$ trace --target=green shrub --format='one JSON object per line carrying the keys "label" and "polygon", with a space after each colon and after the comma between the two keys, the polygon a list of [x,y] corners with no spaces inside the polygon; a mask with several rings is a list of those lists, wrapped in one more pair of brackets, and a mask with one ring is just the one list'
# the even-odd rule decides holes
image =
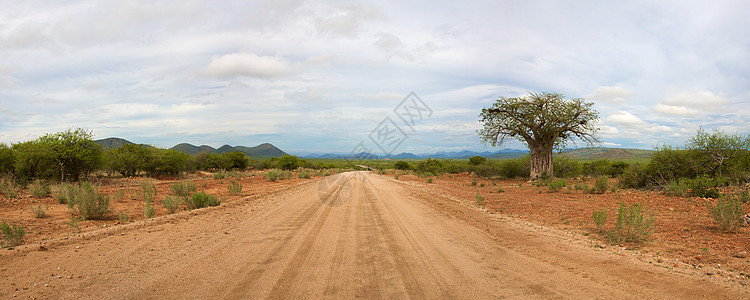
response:
{"label": "green shrub", "polygon": [[594,210],[593,213],[593,220],[599,233],[605,233],[606,231],[606,223],[608,216],[607,212],[604,208],[599,210]]}
{"label": "green shrub", "polygon": [[728,183],[723,179],[710,177],[706,175],[702,175],[693,179],[686,179],[685,181],[690,189],[689,195],[693,197],[714,198],[719,198],[720,196],[718,187],[724,186]]}
{"label": "green shrub", "polygon": [[151,202],[149,199],[146,203],[144,214],[145,218],[150,219],[148,218],[152,218],[155,214],[155,210],[153,206],[152,207]]}
{"label": "green shrub", "polygon": [[272,182],[274,182],[277,180],[290,179],[292,174],[290,171],[282,170],[272,169],[267,171],[266,171],[263,176],[267,179]]}
{"label": "green shrub", "polygon": [[79,224],[80,220],[81,222],[81,217],[75,216],[71,216],[71,220],[69,222],[65,222],[65,224],[69,225],[71,228],[80,233],[81,231]]}
{"label": "green shrub", "polygon": [[80,186],[71,186],[68,201],[68,206],[78,212],[78,215],[85,220],[96,219],[104,219],[110,212],[108,208],[109,204],[109,197],[106,196],[99,193],[97,188],[87,182],[83,182]]}
{"label": "green shrub", "polygon": [[36,207],[32,205],[31,208],[31,210],[36,218],[44,218],[46,215],[46,209],[49,207],[45,204],[44,208],[43,206],[42,208],[42,204],[38,204]]}
{"label": "green shrub", "polygon": [[30,185],[30,189],[33,196],[36,197],[44,197],[50,194],[50,188],[48,184],[45,181],[37,179]]}
{"label": "green shrub", "polygon": [[8,224],[4,219],[0,224],[0,231],[2,234],[3,247],[14,247],[23,244],[24,240],[25,233],[23,226],[19,225]]}
{"label": "green shrub", "polygon": [[202,191],[192,195],[191,197],[185,199],[185,203],[189,209],[193,209],[202,208],[210,206],[216,206],[220,205],[220,200],[218,200],[216,196],[207,194]]}
{"label": "green shrub", "polygon": [[126,223],[128,220],[128,216],[127,212],[120,212],[118,216],[118,219],[120,223]]}
{"label": "green shrub", "polygon": [[609,187],[608,179],[606,175],[603,175],[596,178],[595,185],[596,193],[601,194],[605,194]]}
{"label": "green shrub", "polygon": [[155,184],[154,181],[149,180],[145,180],[140,182],[140,186],[142,190],[142,194],[143,198],[146,202],[150,202],[154,199],[155,199],[157,193],[157,189]]}
{"label": "green shrub", "polygon": [[307,179],[311,178],[311,176],[309,172],[305,171],[301,171],[297,173],[297,177],[303,179]]}
{"label": "green shrub", "polygon": [[678,181],[673,181],[663,187],[662,190],[663,193],[668,196],[679,197],[687,197],[689,190],[688,185],[683,179]]}
{"label": "green shrub", "polygon": [[653,232],[653,215],[643,209],[641,204],[634,204],[626,206],[623,202],[618,209],[618,217],[613,230],[608,234],[608,238],[611,242],[616,243],[624,242],[641,243],[647,240]]}
{"label": "green shrub", "polygon": [[743,225],[744,221],[743,217],[744,213],[742,209],[741,202],[738,195],[721,195],[719,198],[718,203],[714,206],[707,205],[709,212],[712,217],[718,224],[720,229],[725,232],[737,232]]}
{"label": "green shrub", "polygon": [[478,193],[477,191],[476,197],[475,195],[477,205],[481,207],[484,206],[484,198],[479,191]]}
{"label": "green shrub", "polygon": [[216,180],[224,179],[224,178],[228,177],[227,173],[223,171],[221,171],[214,173],[212,176],[213,179]]}
{"label": "green shrub", "polygon": [[498,189],[498,193],[502,193],[505,192],[502,188],[503,187],[499,187]]}
{"label": "green shrub", "polygon": [[55,186],[54,190],[55,190],[54,194],[59,204],[68,204],[72,192],[75,187],[71,184],[63,183],[64,184],[59,184]]}
{"label": "green shrub", "polygon": [[480,156],[474,156],[469,158],[469,164],[474,165],[479,165],[487,161],[488,160],[484,157]]}
{"label": "green shrub", "polygon": [[169,214],[172,214],[176,212],[179,206],[180,198],[172,196],[166,196],[162,202],[162,206],[166,208]]}
{"label": "green shrub", "polygon": [[399,174],[395,174],[394,177],[395,180],[399,180]]}
{"label": "green shrub", "polygon": [[630,165],[630,167],[625,169],[619,177],[619,183],[622,187],[627,188],[643,188],[647,187],[649,180],[645,170],[643,166],[639,164]]}
{"label": "green shrub", "polygon": [[477,180],[476,179],[472,179],[471,185],[474,186],[478,185],[477,184]]}
{"label": "green shrub", "polygon": [[241,194],[243,187],[242,183],[239,182],[234,180],[230,180],[230,185],[229,183],[228,190],[229,194],[234,196],[238,195],[242,195]]}
{"label": "green shrub", "polygon": [[564,187],[567,185],[567,181],[564,179],[558,179],[556,180],[550,181],[547,185],[548,188],[550,193],[554,193],[558,192]]}
{"label": "green shrub", "polygon": [[0,178],[0,192],[9,198],[13,199],[17,197],[17,191],[18,189],[16,184],[14,180],[8,176],[7,176]]}
{"label": "green shrub", "polygon": [[580,183],[576,183],[574,187],[575,190],[579,190],[588,191],[589,189],[588,185]]}
{"label": "green shrub", "polygon": [[394,168],[400,170],[410,170],[411,168],[410,164],[408,162],[404,161],[398,161],[394,164]]}
{"label": "green shrub", "polygon": [[172,193],[176,196],[181,197],[188,197],[193,193],[197,192],[197,188],[195,184],[192,180],[188,180],[186,181],[178,181],[174,182],[171,186]]}

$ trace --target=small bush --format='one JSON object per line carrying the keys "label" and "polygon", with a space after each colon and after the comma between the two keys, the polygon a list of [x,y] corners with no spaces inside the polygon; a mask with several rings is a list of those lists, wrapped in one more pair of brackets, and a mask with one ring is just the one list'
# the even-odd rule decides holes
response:
{"label": "small bush", "polygon": [[647,240],[653,232],[653,215],[643,209],[640,204],[634,204],[626,206],[624,203],[620,205],[618,212],[618,217],[614,229],[608,234],[608,238],[611,242],[616,243],[624,242],[641,243]]}
{"label": "small bush", "polygon": [[75,187],[70,184],[60,184],[55,186],[54,191],[55,189],[55,197],[57,200],[59,204],[68,204],[69,200],[68,199],[70,198],[74,188]]}
{"label": "small bush", "polygon": [[185,199],[185,203],[189,209],[193,209],[202,208],[210,206],[216,206],[220,205],[220,201],[218,200],[216,196],[210,195],[202,191],[194,194],[190,197]]}
{"label": "small bush", "polygon": [[49,207],[45,204],[44,208],[43,206],[42,208],[42,204],[40,204],[36,206],[36,207],[32,205],[31,208],[31,210],[36,218],[44,218],[46,215],[46,209]]}
{"label": "small bush", "polygon": [[267,171],[262,175],[266,178],[266,179],[272,182],[274,182],[277,180],[290,179],[292,174],[290,171],[282,170],[272,169]]}
{"label": "small bush", "polygon": [[65,222],[65,224],[69,225],[71,228],[80,233],[81,231],[79,224],[79,223],[81,220],[81,218],[76,216],[71,216],[71,220],[69,222]]}
{"label": "small bush", "polygon": [[45,182],[41,180],[37,179],[30,185],[30,189],[33,196],[36,197],[44,197],[50,194],[50,189],[49,185]]}
{"label": "small bush", "polygon": [[481,207],[484,206],[484,198],[479,191],[478,193],[477,191],[476,198],[475,196],[477,205]]}
{"label": "small bush", "polygon": [[2,234],[3,247],[14,247],[23,244],[24,241],[25,231],[22,225],[16,225],[8,224],[4,219],[0,224],[0,231]]}
{"label": "small bush", "polygon": [[476,186],[477,184],[477,180],[475,179],[473,179],[471,183],[472,186]]}
{"label": "small bush", "polygon": [[394,177],[395,180],[399,180],[399,174],[395,174]]}
{"label": "small bush", "polygon": [[166,208],[169,214],[172,214],[176,212],[179,206],[180,201],[178,197],[171,196],[167,196],[162,202],[162,206]]}
{"label": "small bush", "polygon": [[2,177],[4,178],[0,178],[0,192],[9,198],[13,199],[17,197],[17,186],[15,182],[12,178],[8,177]]}
{"label": "small bush", "polygon": [[714,220],[718,223],[720,229],[724,232],[737,232],[743,225],[744,221],[743,217],[744,213],[740,201],[739,196],[735,195],[721,195],[716,205],[712,207],[707,205],[709,212]]}
{"label": "small bush", "polygon": [[214,180],[218,180],[223,179],[228,177],[227,173],[223,171],[219,171],[219,172],[213,174],[212,177]]}
{"label": "small bush", "polygon": [[574,186],[575,191],[576,190],[580,190],[587,191],[589,190],[589,188],[586,184],[578,183]]}
{"label": "small bush", "polygon": [[599,210],[594,210],[593,213],[593,220],[596,226],[598,232],[603,233],[607,232],[606,231],[606,227],[605,229],[607,219],[608,217],[607,212],[604,208]]}
{"label": "small bush", "polygon": [[144,214],[145,218],[150,219],[148,218],[152,218],[155,214],[155,208],[151,205],[151,201],[146,201],[146,204]]}
{"label": "small bush", "polygon": [[605,194],[609,187],[608,179],[606,175],[603,175],[596,178],[595,186],[596,192],[596,193],[601,194]]}
{"label": "small bush", "polygon": [[297,177],[303,179],[307,179],[311,178],[311,176],[309,172],[305,171],[301,171],[297,173]]}
{"label": "small bush", "polygon": [[242,195],[241,194],[243,187],[242,183],[239,182],[234,180],[230,180],[230,183],[228,187],[228,191],[230,195],[234,195],[234,196],[238,195]]}
{"label": "small bush", "polygon": [[120,212],[118,216],[118,219],[120,223],[126,223],[128,220],[128,216],[127,212]]}
{"label": "small bush", "polygon": [[564,179],[559,179],[549,182],[547,185],[548,188],[550,193],[554,193],[558,192],[564,187],[567,185],[567,181]]}
{"label": "small bush", "polygon": [[195,184],[192,180],[188,180],[186,181],[178,181],[174,182],[171,186],[172,193],[176,196],[181,197],[189,197],[189,196],[197,191],[197,188]]}
{"label": "small bush", "polygon": [[502,193],[505,192],[502,188],[503,187],[499,187],[498,189],[498,193]]}
{"label": "small bush", "polygon": [[727,185],[722,179],[709,177],[704,175],[689,180],[685,180],[690,189],[689,195],[693,197],[712,198],[719,198],[720,194],[717,187]]}
{"label": "small bush", "polygon": [[428,178],[427,181],[427,183],[432,183],[433,182],[433,178]]}
{"label": "small bush", "polygon": [[142,190],[142,194],[143,198],[146,202],[150,202],[155,199],[157,193],[157,189],[154,182],[150,180],[145,180],[140,182],[140,186]]}
{"label": "small bush", "polygon": [[109,197],[106,196],[99,193],[97,188],[86,181],[79,186],[71,186],[68,201],[68,206],[75,209],[79,216],[85,220],[94,219],[104,219],[110,212],[108,208],[109,202]]}
{"label": "small bush", "polygon": [[687,197],[689,190],[688,184],[683,180],[678,181],[673,181],[666,185],[662,189],[663,193],[668,196],[679,197]]}

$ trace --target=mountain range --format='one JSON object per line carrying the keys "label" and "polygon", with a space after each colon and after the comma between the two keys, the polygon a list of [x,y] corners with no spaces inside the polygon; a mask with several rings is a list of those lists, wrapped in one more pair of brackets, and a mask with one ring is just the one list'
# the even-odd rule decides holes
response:
{"label": "mountain range", "polygon": [[[238,151],[243,153],[250,157],[256,157],[260,158],[265,157],[279,157],[287,154],[270,143],[264,143],[254,147],[224,145],[216,149],[210,146],[205,145],[197,146],[186,143],[181,143],[169,149],[187,153],[185,154],[194,155],[203,152],[214,153],[218,154]],[[133,142],[120,138],[107,138],[94,141],[104,149],[115,149],[123,146],[127,144],[133,144]]]}

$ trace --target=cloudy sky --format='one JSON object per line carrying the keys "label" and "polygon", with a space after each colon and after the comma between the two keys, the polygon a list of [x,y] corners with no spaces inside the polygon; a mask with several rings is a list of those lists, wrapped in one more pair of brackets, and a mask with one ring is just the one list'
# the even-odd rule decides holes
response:
{"label": "cloudy sky", "polygon": [[[92,130],[96,138],[117,137],[167,148],[181,142],[218,147],[224,144],[253,146],[267,141],[290,153],[321,152],[349,152],[358,145],[379,150],[370,136],[384,124],[400,129],[403,144],[391,144],[387,151],[423,153],[439,151],[496,150],[482,145],[475,133],[479,111],[501,97],[516,97],[531,91],[559,92],[570,98],[586,98],[600,113],[600,134],[605,146],[648,149],[665,144],[681,145],[700,127],[742,134],[750,133],[750,4],[742,1],[360,1],[0,1],[0,143],[11,143],[33,139],[43,134],[78,127]],[[413,91],[429,110],[407,127],[393,110]],[[505,147],[523,149],[522,144],[512,143]]]}

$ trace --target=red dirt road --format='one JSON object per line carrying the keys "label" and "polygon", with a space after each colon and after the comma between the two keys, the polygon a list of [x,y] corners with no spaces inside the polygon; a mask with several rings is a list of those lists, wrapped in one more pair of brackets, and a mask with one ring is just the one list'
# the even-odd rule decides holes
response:
{"label": "red dirt road", "polygon": [[365,172],[348,172],[330,177],[324,182],[313,180],[266,195],[254,196],[218,207],[177,214],[88,233],[83,237],[46,243],[47,251],[39,251],[39,244],[25,245],[16,250],[0,250],[0,298],[159,298],[278,298],[463,298],[468,299],[509,298],[714,298],[749,299],[750,290],[663,269],[493,219],[481,211],[389,178]]}

